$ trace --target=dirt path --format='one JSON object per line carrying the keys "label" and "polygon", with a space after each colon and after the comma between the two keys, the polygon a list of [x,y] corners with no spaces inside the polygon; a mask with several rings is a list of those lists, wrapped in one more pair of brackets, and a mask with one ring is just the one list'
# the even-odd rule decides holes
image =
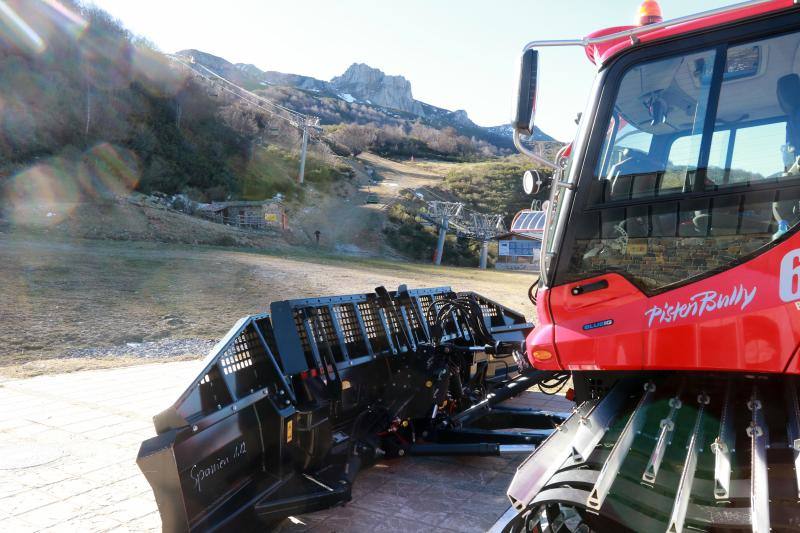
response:
{"label": "dirt path", "polygon": [[425,187],[434,186],[440,182],[443,174],[410,164],[386,159],[371,153],[363,153],[358,158],[365,166],[372,167],[381,179],[374,190],[380,197],[390,199],[403,189],[414,189]]}
{"label": "dirt path", "polygon": [[272,300],[373,291],[379,284],[394,288],[403,283],[413,287],[449,285],[457,290],[473,290],[532,316],[525,292],[532,281],[531,275],[449,267],[440,267],[372,259],[311,256],[306,250],[283,256],[242,250],[145,243],[96,241],[55,241],[0,235],[0,340],[0,374],[21,375],[120,364],[129,360],[119,357],[106,361],[77,358],[41,363],[89,348],[108,348],[173,339],[216,339],[226,332],[240,316],[266,311]]}
{"label": "dirt path", "polygon": [[[385,207],[397,201],[404,189],[430,189],[441,181],[441,174],[401,162],[389,160],[370,153],[364,153],[349,162],[355,173],[355,178],[349,186],[340,190],[340,194],[323,195],[313,193],[307,206],[292,214],[291,224],[305,234],[310,244],[315,242],[314,232],[319,230],[321,248],[353,255],[392,257],[396,254],[385,244],[382,231],[385,220]],[[373,203],[368,203],[369,196],[374,194]]]}

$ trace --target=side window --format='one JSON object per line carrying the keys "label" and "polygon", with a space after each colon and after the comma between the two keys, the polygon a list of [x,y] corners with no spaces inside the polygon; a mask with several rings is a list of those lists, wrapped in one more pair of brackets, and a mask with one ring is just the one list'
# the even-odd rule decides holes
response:
{"label": "side window", "polygon": [[[670,149],[664,178],[661,183],[660,194],[674,193],[684,191],[687,184],[686,179],[687,175],[693,176],[697,169],[699,149],[702,138],[700,134],[678,137],[672,144]],[[719,130],[713,132],[711,148],[706,177],[714,182],[721,181],[724,176],[730,136],[730,130]]]}
{"label": "side window", "polygon": [[565,251],[570,257],[568,265],[560,267],[555,283],[565,283],[616,270],[647,291],[655,291],[725,266],[762,249],[800,223],[800,33],[729,47],[722,55],[713,50],[638,64],[623,74],[602,149],[585,204],[573,215],[574,239]]}
{"label": "side window", "polygon": [[786,121],[766,124],[737,129],[735,135],[735,143],[733,147],[731,161],[728,169],[729,175],[726,184],[754,183],[770,179],[777,179],[785,170],[782,148],[786,141]]}
{"label": "side window", "polygon": [[626,124],[619,132],[616,144],[617,149],[623,150],[625,149],[637,151],[646,156],[650,151],[653,135],[650,133],[639,129],[630,124]]}

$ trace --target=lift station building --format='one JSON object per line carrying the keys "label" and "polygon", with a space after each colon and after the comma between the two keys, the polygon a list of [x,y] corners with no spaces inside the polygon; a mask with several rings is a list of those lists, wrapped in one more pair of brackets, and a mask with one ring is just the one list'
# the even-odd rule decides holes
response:
{"label": "lift station building", "polygon": [[522,210],[515,215],[509,232],[497,236],[498,246],[498,256],[494,266],[499,270],[522,270],[539,271],[539,256],[542,244],[545,219],[544,211]]}

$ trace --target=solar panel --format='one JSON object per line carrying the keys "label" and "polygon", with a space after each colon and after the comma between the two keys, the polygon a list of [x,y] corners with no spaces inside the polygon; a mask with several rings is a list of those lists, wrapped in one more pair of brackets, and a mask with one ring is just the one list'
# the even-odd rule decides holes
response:
{"label": "solar panel", "polygon": [[520,233],[543,232],[545,220],[545,213],[541,211],[522,210],[517,214],[512,222],[511,232]]}

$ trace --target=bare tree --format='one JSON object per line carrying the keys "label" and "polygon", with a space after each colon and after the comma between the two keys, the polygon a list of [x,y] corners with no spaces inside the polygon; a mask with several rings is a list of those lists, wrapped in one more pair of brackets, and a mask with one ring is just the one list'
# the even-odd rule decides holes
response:
{"label": "bare tree", "polygon": [[357,155],[371,147],[376,141],[378,136],[375,128],[371,126],[365,126],[352,124],[348,124],[337,129],[332,135],[333,139],[347,148],[353,155]]}

